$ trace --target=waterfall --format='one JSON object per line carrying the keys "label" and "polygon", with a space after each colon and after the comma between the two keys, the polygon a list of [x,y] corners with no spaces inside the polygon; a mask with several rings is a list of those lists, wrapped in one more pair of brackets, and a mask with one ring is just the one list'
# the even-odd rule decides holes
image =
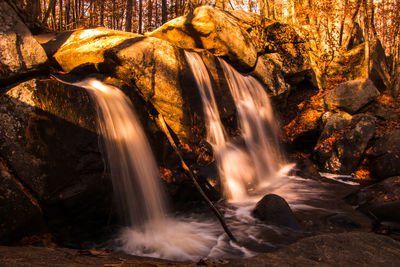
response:
{"label": "waterfall", "polygon": [[176,260],[188,260],[195,261],[205,257],[209,257],[216,254],[218,258],[222,253],[218,253],[220,244],[219,237],[221,232],[215,222],[207,220],[199,222],[191,218],[182,218],[178,219],[167,216],[166,200],[161,186],[156,163],[149,145],[129,99],[122,91],[115,87],[103,83],[93,78],[89,78],[72,85],[86,88],[97,106],[99,130],[104,143],[115,196],[119,208],[126,225],[120,232],[116,240],[117,248],[129,254]]}
{"label": "waterfall", "polygon": [[237,145],[230,141],[226,134],[220,119],[208,71],[199,54],[185,51],[185,54],[199,88],[206,120],[207,134],[207,140],[213,148],[225,194],[228,199],[235,202],[242,200],[248,196],[248,192],[269,179],[276,177],[281,166],[282,157],[279,147],[278,129],[274,120],[273,111],[268,96],[265,92],[263,86],[251,76],[244,76],[220,58],[220,63],[222,67],[238,112],[238,120],[244,145]]}
{"label": "waterfall", "polygon": [[90,78],[75,84],[86,89],[97,105],[98,122],[100,133],[103,138],[115,196],[119,208],[125,224],[129,226],[140,226],[149,221],[154,222],[160,222],[166,217],[166,211],[164,194],[161,189],[159,176],[157,166],[150,147],[129,99],[122,91],[115,87],[102,83],[94,78]]}

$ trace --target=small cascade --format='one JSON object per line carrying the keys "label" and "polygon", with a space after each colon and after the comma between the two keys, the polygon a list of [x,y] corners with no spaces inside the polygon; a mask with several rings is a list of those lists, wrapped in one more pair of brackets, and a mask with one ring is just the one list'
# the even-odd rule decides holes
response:
{"label": "small cascade", "polygon": [[135,113],[132,105],[129,99],[122,91],[115,87],[102,83],[94,78],[89,78],[74,85],[86,88],[97,105],[98,122],[100,133],[103,138],[109,168],[111,174],[115,197],[122,216],[126,225],[131,226],[139,227],[150,221],[153,222],[159,222],[164,220],[166,216],[166,210],[164,194],[161,188],[159,180],[158,169],[149,144]]}
{"label": "small cascade", "polygon": [[228,199],[234,202],[246,199],[250,190],[277,176],[281,166],[282,157],[280,152],[277,126],[274,119],[271,105],[262,85],[252,77],[242,75],[221,59],[220,60],[227,81],[238,112],[238,119],[241,132],[245,145],[237,145],[231,142],[226,135],[220,118],[208,72],[199,54],[185,51],[185,55],[198,85],[202,99],[207,125],[207,140],[213,148],[225,194]]}
{"label": "small cascade", "polygon": [[222,59],[218,58],[223,70],[224,74],[227,81],[238,112],[239,125],[244,140],[246,144],[246,150],[251,159],[252,164],[255,171],[255,178],[257,183],[262,183],[277,176],[284,165],[284,157],[280,147],[279,134],[279,130],[270,100],[264,88],[254,77],[243,75],[237,71],[230,65]]}

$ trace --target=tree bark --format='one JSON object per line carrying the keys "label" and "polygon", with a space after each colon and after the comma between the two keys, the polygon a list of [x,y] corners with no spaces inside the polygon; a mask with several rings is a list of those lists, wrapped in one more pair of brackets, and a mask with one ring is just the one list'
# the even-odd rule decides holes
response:
{"label": "tree bark", "polygon": [[167,2],[166,0],[162,0],[162,8],[161,6],[162,12],[162,24],[166,23],[168,19],[167,16]]}
{"label": "tree bark", "polygon": [[153,5],[152,0],[148,0],[148,11],[147,9],[148,14],[146,15],[148,15],[148,19],[147,26],[148,31],[151,31],[152,29],[152,23],[153,9]]}
{"label": "tree bark", "polygon": [[127,0],[127,4],[126,17],[126,26],[125,31],[130,32],[132,31],[132,8],[133,4],[132,0]]}
{"label": "tree bark", "polygon": [[143,32],[142,25],[143,27],[143,5],[142,0],[139,0],[139,12],[138,16],[139,14],[138,30],[139,34],[142,34]]}

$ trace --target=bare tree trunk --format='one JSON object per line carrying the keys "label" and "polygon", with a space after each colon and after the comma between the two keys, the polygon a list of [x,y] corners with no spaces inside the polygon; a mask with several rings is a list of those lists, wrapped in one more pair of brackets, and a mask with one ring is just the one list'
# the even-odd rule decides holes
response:
{"label": "bare tree trunk", "polygon": [[100,0],[100,25],[103,26],[104,26],[104,0]]}
{"label": "bare tree trunk", "polygon": [[56,3],[56,0],[50,0],[49,5],[46,12],[44,17],[42,21],[42,22],[44,25],[47,21],[49,17],[51,12],[54,8]]}
{"label": "bare tree trunk", "polygon": [[155,0],[155,24],[156,28],[159,27],[159,13],[158,0]]}
{"label": "bare tree trunk", "polygon": [[59,30],[61,31],[63,28],[63,0],[59,0]]}
{"label": "bare tree trunk", "polygon": [[138,16],[139,14],[138,30],[139,34],[142,34],[143,32],[142,25],[143,27],[143,5],[142,0],[139,0],[139,12]]}
{"label": "bare tree trunk", "polygon": [[65,14],[65,18],[66,28],[69,27],[70,21],[70,0],[66,0]]}
{"label": "bare tree trunk", "polygon": [[133,3],[132,0],[127,0],[127,4],[126,17],[126,26],[125,31],[130,32],[132,31],[132,7]]}
{"label": "bare tree trunk", "polygon": [[148,15],[147,13],[148,17],[148,23],[147,27],[148,31],[151,31],[152,27],[152,23],[153,9],[153,5],[152,0],[148,0],[148,11],[147,9]]}
{"label": "bare tree trunk", "polygon": [[162,8],[161,6],[162,12],[162,24],[166,23],[168,19],[167,16],[167,0],[162,0]]}

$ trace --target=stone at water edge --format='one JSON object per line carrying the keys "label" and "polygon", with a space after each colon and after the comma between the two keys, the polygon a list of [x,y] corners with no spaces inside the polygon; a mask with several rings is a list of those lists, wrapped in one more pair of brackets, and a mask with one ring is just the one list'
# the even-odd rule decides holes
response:
{"label": "stone at water edge", "polygon": [[373,101],[379,96],[379,92],[371,80],[367,79],[360,79],[346,82],[339,85],[332,90],[327,93],[324,97],[324,102],[327,109],[331,110],[338,109],[343,110],[351,114],[354,114],[363,107],[369,103]]}
{"label": "stone at water edge", "polygon": [[346,197],[345,199],[349,204],[357,207],[361,211],[375,220],[376,225],[381,229],[400,231],[400,176],[394,176],[386,179],[376,184],[362,188]]}
{"label": "stone at water edge", "polygon": [[252,212],[253,215],[261,220],[266,223],[269,224],[291,228],[297,230],[303,229],[302,228],[295,217],[291,209],[286,201],[281,197],[277,195],[273,194],[266,194],[256,205],[256,206]]}

